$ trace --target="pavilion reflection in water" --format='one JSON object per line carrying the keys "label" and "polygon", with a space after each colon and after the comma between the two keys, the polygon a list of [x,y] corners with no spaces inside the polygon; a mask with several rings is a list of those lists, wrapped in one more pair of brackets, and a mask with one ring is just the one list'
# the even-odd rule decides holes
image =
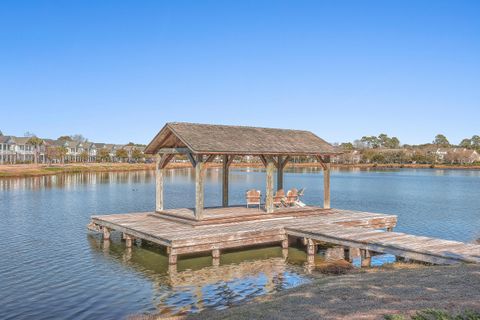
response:
{"label": "pavilion reflection in water", "polygon": [[[262,295],[274,293],[306,283],[311,280],[307,274],[311,272],[314,266],[302,249],[294,247],[283,249],[277,246],[273,247],[257,247],[240,251],[224,252],[218,264],[212,264],[212,260],[204,256],[198,256],[186,257],[178,262],[174,269],[168,262],[168,257],[162,248],[143,243],[134,249],[126,248],[120,237],[114,237],[109,241],[104,241],[99,237],[89,234],[88,239],[93,253],[115,261],[141,274],[151,280],[153,288],[154,303],[161,314],[167,315],[180,314],[186,312],[193,312],[207,308],[214,308],[221,309]],[[336,249],[332,248],[333,255]]]}

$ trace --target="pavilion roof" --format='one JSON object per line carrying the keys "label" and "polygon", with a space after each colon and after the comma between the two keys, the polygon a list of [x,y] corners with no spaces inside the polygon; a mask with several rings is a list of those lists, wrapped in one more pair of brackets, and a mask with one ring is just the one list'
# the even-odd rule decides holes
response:
{"label": "pavilion roof", "polygon": [[173,122],[166,124],[145,149],[145,153],[150,154],[158,153],[161,148],[187,148],[192,154],[224,154],[247,155],[331,155],[339,153],[333,146],[311,132],[300,130],[265,128],[240,126],[200,124]]}

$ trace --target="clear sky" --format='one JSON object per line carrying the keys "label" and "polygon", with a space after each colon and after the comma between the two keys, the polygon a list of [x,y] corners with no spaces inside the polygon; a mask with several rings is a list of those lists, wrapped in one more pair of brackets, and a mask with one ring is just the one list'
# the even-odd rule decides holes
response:
{"label": "clear sky", "polygon": [[4,1],[0,1],[0,128],[5,134],[20,135],[29,130],[43,137],[55,138],[61,135],[80,133],[92,141],[122,143],[130,141],[148,143],[166,121],[180,121],[307,129],[332,142],[350,141],[365,135],[377,135],[382,132],[399,137],[402,143],[431,142],[436,133],[443,133],[454,143],[480,132],[480,1],[382,1],[198,1],[84,1]]}

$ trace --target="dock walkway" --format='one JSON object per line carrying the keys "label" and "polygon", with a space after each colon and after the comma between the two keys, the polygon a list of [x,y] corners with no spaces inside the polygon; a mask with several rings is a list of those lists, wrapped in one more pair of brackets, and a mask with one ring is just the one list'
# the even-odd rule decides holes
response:
{"label": "dock walkway", "polygon": [[455,241],[438,239],[429,237],[411,235],[398,232],[385,232],[381,230],[353,227],[345,227],[341,228],[331,225],[308,225],[300,224],[284,228],[287,234],[292,236],[308,238],[316,241],[329,243],[343,246],[346,248],[357,248],[364,251],[362,258],[369,258],[368,252],[382,253],[386,253],[409,259],[436,264],[452,264],[461,262],[470,263],[480,263],[480,245],[471,244]]}

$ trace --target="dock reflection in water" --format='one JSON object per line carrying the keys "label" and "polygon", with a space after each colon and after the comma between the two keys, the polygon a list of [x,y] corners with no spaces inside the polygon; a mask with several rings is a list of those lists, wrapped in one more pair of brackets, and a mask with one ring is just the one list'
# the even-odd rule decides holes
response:
{"label": "dock reflection in water", "polygon": [[310,278],[307,274],[313,270],[312,266],[307,263],[305,252],[299,248],[291,247],[287,252],[279,246],[255,248],[239,251],[226,252],[222,254],[218,265],[212,264],[211,256],[202,256],[188,257],[180,259],[175,269],[169,269],[167,256],[162,248],[146,243],[138,244],[132,249],[127,249],[117,233],[110,242],[89,234],[88,239],[93,253],[107,259],[114,260],[135,272],[140,273],[151,281],[153,289],[153,299],[159,313],[165,315],[173,315],[199,311],[206,308],[222,309],[251,299],[263,295],[277,292],[309,282]]}

